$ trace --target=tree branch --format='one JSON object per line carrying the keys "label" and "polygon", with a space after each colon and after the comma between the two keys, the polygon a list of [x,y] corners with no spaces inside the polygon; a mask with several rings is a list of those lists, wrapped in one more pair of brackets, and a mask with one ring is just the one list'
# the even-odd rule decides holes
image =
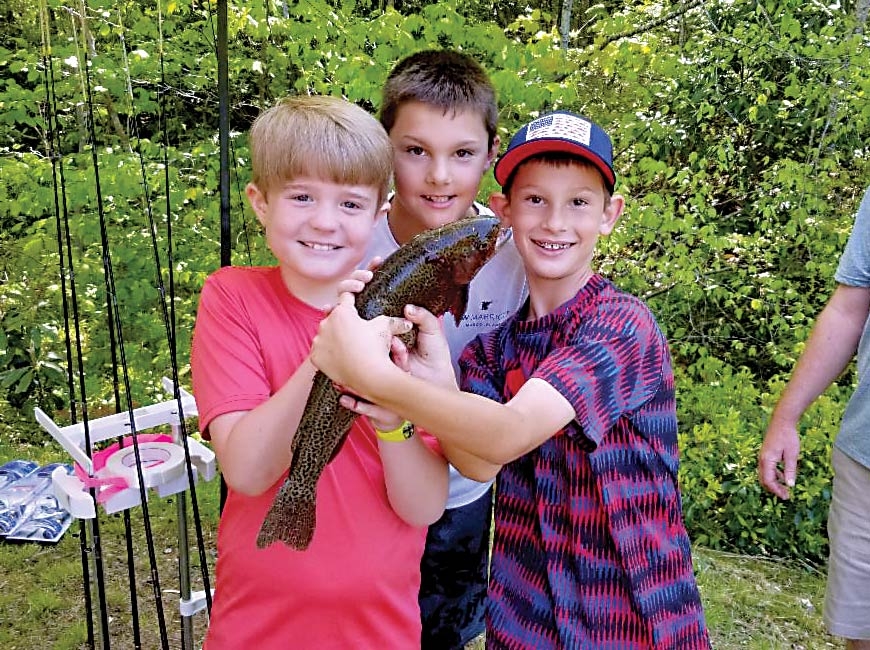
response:
{"label": "tree branch", "polygon": [[682,7],[666,15],[641,25],[635,29],[609,37],[600,45],[599,50],[603,50],[608,45],[614,42],[622,39],[632,37],[647,32],[672,20],[703,4],[703,0],[691,0]]}

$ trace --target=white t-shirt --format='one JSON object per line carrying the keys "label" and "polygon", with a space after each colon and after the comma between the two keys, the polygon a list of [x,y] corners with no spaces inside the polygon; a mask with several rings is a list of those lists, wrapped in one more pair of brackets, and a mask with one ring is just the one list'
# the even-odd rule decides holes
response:
{"label": "white t-shirt", "polygon": [[[493,329],[520,308],[528,295],[528,290],[522,261],[512,239],[509,239],[486,265],[479,271],[470,284],[467,310],[458,327],[450,314],[442,320],[455,370],[458,376],[458,359],[465,346],[477,335]],[[481,483],[464,477],[451,465],[447,508],[452,509],[472,503],[486,493],[492,482]],[[378,221],[365,258],[366,263],[374,257],[379,256],[384,258],[400,247],[389,228],[388,217]],[[491,211],[481,204],[475,203],[478,214],[492,215]]]}

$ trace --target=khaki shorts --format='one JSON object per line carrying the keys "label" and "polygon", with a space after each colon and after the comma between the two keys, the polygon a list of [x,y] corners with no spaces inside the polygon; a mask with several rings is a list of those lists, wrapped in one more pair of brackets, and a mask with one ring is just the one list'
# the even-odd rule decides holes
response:
{"label": "khaki shorts", "polygon": [[856,462],[835,447],[832,456],[834,475],[832,498],[828,521],[828,532],[830,547],[826,593],[824,608],[824,620],[830,634],[850,639],[861,640],[870,639],[870,469]]}

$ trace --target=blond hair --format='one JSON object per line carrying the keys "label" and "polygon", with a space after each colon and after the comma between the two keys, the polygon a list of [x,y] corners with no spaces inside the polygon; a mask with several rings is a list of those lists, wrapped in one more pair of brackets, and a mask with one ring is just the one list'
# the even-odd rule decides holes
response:
{"label": "blond hair", "polygon": [[291,179],[302,177],[325,179],[341,184],[377,187],[380,203],[386,199],[391,179],[393,154],[389,138],[380,123],[362,108],[343,99],[329,96],[293,96],[283,100],[257,117],[250,130],[250,145],[253,173],[252,182],[264,193]]}

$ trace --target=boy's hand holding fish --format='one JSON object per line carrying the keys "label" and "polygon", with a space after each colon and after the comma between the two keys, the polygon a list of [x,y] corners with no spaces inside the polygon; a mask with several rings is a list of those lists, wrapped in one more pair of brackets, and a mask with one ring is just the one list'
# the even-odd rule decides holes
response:
{"label": "boy's hand holding fish", "polygon": [[416,342],[413,350],[408,350],[399,339],[400,348],[398,352],[394,349],[393,358],[397,365],[417,377],[444,387],[458,390],[456,375],[453,369],[449,347],[440,319],[424,308],[414,305],[406,305],[404,312],[406,320],[410,321],[416,329]]}
{"label": "boy's hand holding fish", "polygon": [[[405,306],[405,318],[380,316],[367,321],[360,317],[355,307],[353,293],[343,293],[328,317],[322,321],[312,345],[311,356],[312,363],[339,385],[363,399],[369,399],[368,389],[380,383],[383,373],[396,372],[396,367],[417,377],[451,388],[457,388],[446,341],[437,318],[425,309],[411,305]],[[342,406],[376,420],[383,409],[346,394],[341,399]],[[415,347],[412,352],[397,338],[410,330],[413,324],[418,327]]]}
{"label": "boy's hand holding fish", "polygon": [[[453,392],[459,391],[447,344],[439,318],[424,308],[407,304],[404,309],[405,319],[380,316],[370,320],[362,319],[357,312],[352,295],[344,292],[328,317],[321,322],[312,345],[310,359],[313,365],[350,393],[343,393],[340,399],[341,405],[359,415],[367,416],[378,429],[378,418],[407,415],[377,404],[376,394],[384,392],[386,386],[394,385],[395,373],[405,373]],[[477,464],[481,460],[463,448],[439,437],[438,442],[446,456],[455,461],[470,459]],[[416,344],[410,351],[397,337],[407,333],[409,323],[416,327]],[[393,340],[391,346],[386,343],[389,336]],[[427,430],[431,434],[437,435],[437,431]]]}

